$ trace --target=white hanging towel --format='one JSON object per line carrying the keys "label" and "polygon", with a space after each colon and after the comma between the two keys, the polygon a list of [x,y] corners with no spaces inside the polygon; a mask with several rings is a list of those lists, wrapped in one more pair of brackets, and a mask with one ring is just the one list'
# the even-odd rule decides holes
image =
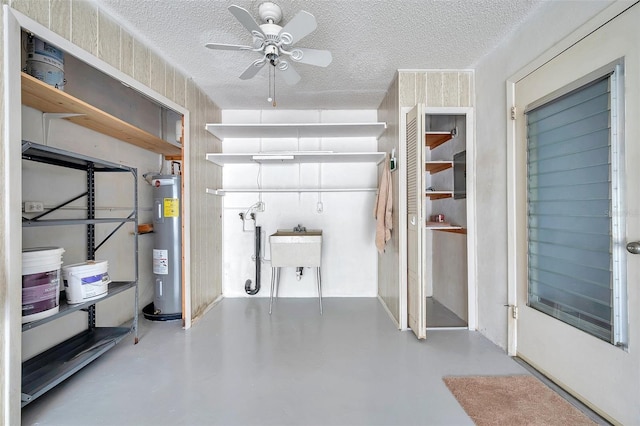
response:
{"label": "white hanging towel", "polygon": [[386,155],[384,161],[384,166],[380,181],[374,208],[374,217],[376,220],[376,234],[375,238],[376,246],[380,254],[384,253],[386,242],[391,239],[392,221],[392,204],[393,200],[392,191],[392,180],[388,157]]}

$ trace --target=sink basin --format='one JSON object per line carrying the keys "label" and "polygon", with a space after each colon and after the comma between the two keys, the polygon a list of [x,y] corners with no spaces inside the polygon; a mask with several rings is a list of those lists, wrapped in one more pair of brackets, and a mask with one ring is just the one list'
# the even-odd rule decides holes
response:
{"label": "sink basin", "polygon": [[271,263],[272,267],[321,267],[321,254],[322,234],[322,230],[309,230],[305,232],[295,232],[292,230],[279,230],[273,234],[269,238],[271,250]]}

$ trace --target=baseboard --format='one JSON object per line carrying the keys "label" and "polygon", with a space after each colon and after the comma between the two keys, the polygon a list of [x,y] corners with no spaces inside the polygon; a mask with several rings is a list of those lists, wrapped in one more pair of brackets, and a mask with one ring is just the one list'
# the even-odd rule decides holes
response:
{"label": "baseboard", "polygon": [[377,295],[377,298],[380,303],[383,307],[390,318],[399,330],[402,330],[398,321],[393,315],[380,295]]}
{"label": "baseboard", "polygon": [[218,297],[205,308],[201,314],[194,318],[192,318],[191,325],[192,326],[205,316],[208,311],[209,311],[219,303],[223,300],[224,296],[223,295],[219,295]]}

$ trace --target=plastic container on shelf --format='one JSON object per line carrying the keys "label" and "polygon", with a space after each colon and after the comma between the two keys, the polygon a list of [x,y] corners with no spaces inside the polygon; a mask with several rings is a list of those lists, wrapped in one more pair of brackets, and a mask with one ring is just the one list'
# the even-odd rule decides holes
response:
{"label": "plastic container on shelf", "polygon": [[59,247],[40,247],[24,249],[22,253],[22,323],[43,319],[59,312],[59,290],[61,274],[62,256],[65,250]]}
{"label": "plastic container on shelf", "polygon": [[86,261],[88,262],[64,266],[62,269],[67,301],[70,304],[76,304],[101,298],[108,294],[108,285],[111,281],[108,272],[108,261]]}

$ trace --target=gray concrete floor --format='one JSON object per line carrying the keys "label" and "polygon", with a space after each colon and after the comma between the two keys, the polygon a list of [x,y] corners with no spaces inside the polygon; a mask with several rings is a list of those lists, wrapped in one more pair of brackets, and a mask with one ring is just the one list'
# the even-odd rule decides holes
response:
{"label": "gray concrete floor", "polygon": [[83,370],[23,409],[22,421],[26,425],[466,425],[473,424],[443,383],[442,377],[450,375],[486,375],[531,374],[479,333],[465,330],[429,331],[427,341],[418,341],[411,332],[398,331],[376,298],[324,298],[324,315],[320,316],[316,299],[278,299],[271,317],[268,313],[268,299],[249,299],[225,299],[210,311],[188,331],[182,330],[178,322],[156,323],[141,319],[141,342],[134,346],[129,337]]}
{"label": "gray concrete floor", "polygon": [[426,297],[426,312],[427,310],[426,325],[428,328],[441,327],[467,327],[467,322],[459,317],[452,311],[432,297]]}

